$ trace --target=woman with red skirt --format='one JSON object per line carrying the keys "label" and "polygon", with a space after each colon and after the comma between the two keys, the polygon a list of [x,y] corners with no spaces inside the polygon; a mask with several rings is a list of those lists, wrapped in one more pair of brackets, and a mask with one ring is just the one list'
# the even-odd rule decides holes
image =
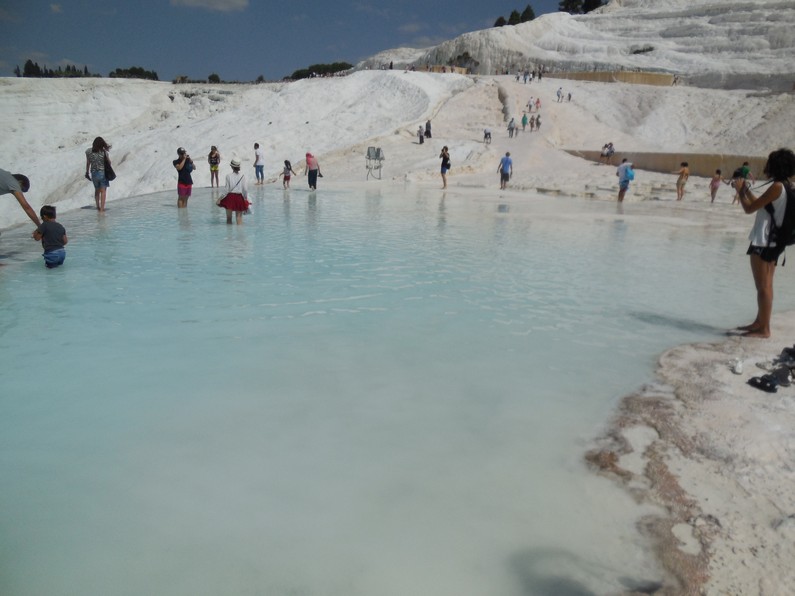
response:
{"label": "woman with red skirt", "polygon": [[226,194],[217,204],[226,210],[226,220],[227,224],[232,224],[232,214],[234,211],[237,224],[242,224],[243,220],[243,213],[248,210],[249,206],[246,178],[244,174],[240,173],[240,162],[236,159],[232,159],[230,163],[233,172],[226,176],[225,183]]}

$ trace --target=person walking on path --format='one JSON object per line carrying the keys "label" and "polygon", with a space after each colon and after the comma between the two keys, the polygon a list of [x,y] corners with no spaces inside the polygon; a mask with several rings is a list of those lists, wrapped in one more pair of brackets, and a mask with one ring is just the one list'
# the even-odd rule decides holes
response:
{"label": "person walking on path", "polygon": [[430,139],[432,138],[432,132],[431,123],[430,119],[428,119],[425,124],[425,138]]}
{"label": "person walking on path", "polygon": [[211,181],[211,188],[214,186],[219,188],[219,172],[221,156],[216,146],[212,146],[208,156],[208,162],[210,167]]}
{"label": "person walking on path", "polygon": [[521,121],[522,127],[522,131],[525,132],[528,121],[527,113],[523,113],[523,115]]}
{"label": "person walking on path", "polygon": [[108,189],[110,182],[107,178],[105,170],[105,163],[110,164],[110,159],[108,153],[111,147],[102,137],[96,137],[92,143],[92,147],[86,150],[86,178],[91,180],[95,190],[94,195],[97,211],[104,212]]}
{"label": "person walking on path", "polygon": [[770,178],[771,184],[761,196],[755,196],[747,180],[741,177],[735,178],[732,183],[740,198],[740,203],[745,213],[755,213],[755,221],[749,236],[750,244],[746,254],[750,255],[750,264],[757,295],[757,315],[752,323],[737,328],[745,337],[766,338],[771,336],[770,324],[773,300],[773,281],[777,261],[786,247],[778,239],[771,237],[773,225],[779,226],[783,223],[787,200],[787,187],[790,178],[795,175],[795,154],[789,149],[782,148],[769,154],[763,173]]}
{"label": "person walking on path", "polygon": [[688,162],[681,162],[679,171],[672,172],[679,175],[678,176],[676,183],[677,201],[682,201],[685,193],[685,188],[687,181],[689,177],[689,171]]}
{"label": "person walking on path", "polygon": [[441,176],[443,183],[443,189],[447,189],[447,174],[450,169],[450,157],[448,147],[444,146],[441,151],[440,156],[441,160]]}
{"label": "person walking on path", "polygon": [[306,164],[305,169],[305,173],[308,177],[308,185],[311,190],[316,190],[318,177],[322,177],[317,159],[311,152],[307,152],[305,156]]}
{"label": "person walking on path", "polygon": [[41,222],[33,209],[28,202],[24,194],[30,187],[30,183],[28,178],[21,174],[12,174],[8,171],[0,169],[0,195],[5,194],[12,194],[16,199],[25,213],[26,213],[33,223],[39,226]]}
{"label": "person walking on path", "polygon": [[56,221],[56,209],[54,206],[46,205],[40,209],[40,214],[43,221],[32,234],[33,239],[41,241],[43,250],[43,257],[45,262],[45,266],[50,269],[60,266],[64,263],[66,255],[65,246],[68,242],[67,234],[64,228],[60,223]]}
{"label": "person walking on path", "polygon": [[515,131],[516,127],[515,119],[511,118],[507,128],[508,128],[509,138],[513,138],[514,136]]}
{"label": "person walking on path", "polygon": [[424,144],[424,130],[421,124],[418,128],[417,132],[418,140],[418,144]]}
{"label": "person walking on path", "polygon": [[177,148],[178,158],[172,162],[175,168],[178,172],[178,183],[177,187],[178,193],[178,200],[177,204],[178,208],[186,208],[191,195],[193,182],[191,174],[194,168],[192,160],[186,150],[183,147]]}
{"label": "person walking on path", "polygon": [[618,202],[623,202],[626,193],[629,187],[630,182],[634,179],[634,175],[633,164],[624,158],[621,165],[617,168],[616,175],[619,179],[619,185]]}
{"label": "person walking on path", "polygon": [[225,189],[226,193],[224,197],[218,201],[218,206],[223,207],[226,211],[226,224],[232,224],[232,213],[235,214],[236,223],[239,225],[243,223],[243,215],[249,208],[247,184],[245,175],[240,172],[240,161],[236,159],[232,159],[230,165],[233,171],[225,177]]}
{"label": "person walking on path", "polygon": [[510,156],[510,152],[506,152],[505,156],[501,158],[498,168],[498,172],[500,173],[500,189],[505,190],[508,182],[512,176],[512,160]]}
{"label": "person walking on path", "polygon": [[260,185],[264,184],[264,152],[260,147],[259,143],[254,143],[255,156],[255,160],[254,164],[256,177],[256,185]]}
{"label": "person walking on path", "polygon": [[540,131],[541,125],[541,116],[542,115],[538,114],[536,116],[536,130],[539,131]]}

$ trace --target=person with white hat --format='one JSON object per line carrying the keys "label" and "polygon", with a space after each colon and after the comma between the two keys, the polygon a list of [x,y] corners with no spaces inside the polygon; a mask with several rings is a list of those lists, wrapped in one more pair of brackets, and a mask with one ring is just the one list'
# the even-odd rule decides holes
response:
{"label": "person with white hat", "polygon": [[243,213],[247,211],[249,207],[247,184],[245,175],[240,172],[241,163],[237,158],[233,158],[230,163],[233,172],[227,175],[225,181],[225,186],[226,194],[217,202],[218,206],[223,207],[226,211],[226,220],[227,224],[232,224],[232,214],[234,211],[237,224],[243,224]]}

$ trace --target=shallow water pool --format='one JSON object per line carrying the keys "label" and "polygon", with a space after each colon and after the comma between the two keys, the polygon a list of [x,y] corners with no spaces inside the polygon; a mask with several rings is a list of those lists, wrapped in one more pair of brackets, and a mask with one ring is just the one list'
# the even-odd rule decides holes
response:
{"label": "shallow water pool", "polygon": [[[70,236],[66,266],[49,272],[21,230],[4,233],[1,240],[0,419],[0,592],[9,596],[35,594],[237,594],[355,595],[603,594],[662,577],[634,525],[642,509],[616,487],[586,470],[581,458],[590,440],[602,430],[619,398],[651,378],[658,353],[678,343],[720,339],[723,328],[752,319],[755,305],[743,233],[713,230],[710,221],[728,217],[667,205],[625,205],[506,194],[501,202],[427,190],[373,185],[374,190],[303,192],[259,189],[243,226],[227,226],[209,188],[196,191],[187,211],[177,211],[172,191],[113,203],[105,217],[83,209],[60,217]],[[792,308],[792,284],[786,268],[777,281],[777,309]]]}

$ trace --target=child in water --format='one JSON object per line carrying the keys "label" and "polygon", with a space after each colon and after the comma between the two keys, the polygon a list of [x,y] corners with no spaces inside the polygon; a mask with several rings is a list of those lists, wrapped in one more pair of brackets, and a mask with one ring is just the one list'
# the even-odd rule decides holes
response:
{"label": "child in water", "polygon": [[56,221],[56,208],[53,206],[46,205],[41,207],[40,212],[42,222],[32,234],[33,239],[41,242],[44,250],[43,257],[45,262],[45,266],[50,269],[60,266],[64,263],[66,254],[64,246],[69,242],[64,227]]}
{"label": "child in water", "polygon": [[216,146],[211,146],[211,150],[208,155],[208,162],[210,167],[211,181],[211,188],[214,186],[219,188],[219,171],[221,156]]}
{"label": "child in water", "polygon": [[721,169],[716,169],[715,173],[711,179],[709,185],[711,196],[711,203],[714,203],[716,196],[718,190],[722,181]]}
{"label": "child in water", "polygon": [[284,189],[288,189],[290,186],[291,175],[296,174],[292,169],[290,160],[284,160],[284,168],[282,174],[280,174],[283,178],[283,185]]}

